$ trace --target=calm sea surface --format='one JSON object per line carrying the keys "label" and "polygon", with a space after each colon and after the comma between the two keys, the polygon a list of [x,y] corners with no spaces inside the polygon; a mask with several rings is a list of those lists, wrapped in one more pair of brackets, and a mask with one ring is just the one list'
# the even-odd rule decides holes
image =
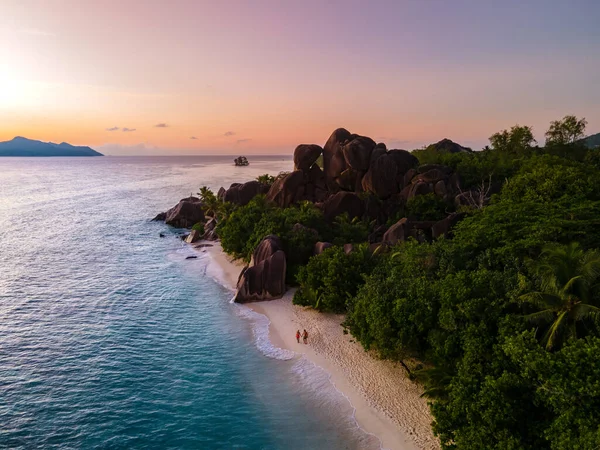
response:
{"label": "calm sea surface", "polygon": [[231,293],[205,274],[206,259],[186,260],[191,251],[176,237],[178,231],[147,220],[204,185],[217,189],[236,181],[247,181],[263,173],[275,174],[292,166],[288,157],[252,158],[250,167],[235,168],[230,157],[108,157],[98,158],[0,158],[0,448],[34,448],[279,449],[338,449],[379,448],[377,440],[358,429],[352,417],[352,408],[329,382],[326,373],[301,359],[282,360],[287,356],[265,344],[266,320],[230,303]]}

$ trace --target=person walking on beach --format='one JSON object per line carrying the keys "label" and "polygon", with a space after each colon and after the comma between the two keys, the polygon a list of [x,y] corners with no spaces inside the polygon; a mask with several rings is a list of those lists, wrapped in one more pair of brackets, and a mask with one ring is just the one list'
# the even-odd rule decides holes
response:
{"label": "person walking on beach", "polygon": [[304,344],[307,344],[308,334],[308,333],[305,328],[302,335]]}
{"label": "person walking on beach", "polygon": [[299,330],[297,330],[296,335],[297,342],[299,343],[300,341],[301,334]]}

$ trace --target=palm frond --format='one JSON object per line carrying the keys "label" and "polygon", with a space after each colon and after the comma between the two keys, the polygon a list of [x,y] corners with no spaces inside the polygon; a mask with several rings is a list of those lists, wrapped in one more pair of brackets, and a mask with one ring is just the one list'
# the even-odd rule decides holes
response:
{"label": "palm frond", "polygon": [[520,296],[519,299],[522,303],[529,303],[533,305],[537,306],[541,308],[559,308],[564,302],[563,298],[556,295],[543,292],[531,292]]}
{"label": "palm frond", "polygon": [[552,324],[545,334],[543,339],[546,343],[546,349],[549,350],[553,349],[557,343],[558,340],[566,321],[567,317],[567,311],[563,311],[565,312],[560,313],[556,319]]}
{"label": "palm frond", "polygon": [[592,305],[583,303],[578,303],[573,309],[571,314],[573,319],[577,321],[589,318],[594,319],[600,318],[600,308]]}
{"label": "palm frond", "polygon": [[523,316],[524,319],[529,322],[537,325],[541,325],[549,323],[553,321],[555,317],[555,311],[549,309],[530,314]]}

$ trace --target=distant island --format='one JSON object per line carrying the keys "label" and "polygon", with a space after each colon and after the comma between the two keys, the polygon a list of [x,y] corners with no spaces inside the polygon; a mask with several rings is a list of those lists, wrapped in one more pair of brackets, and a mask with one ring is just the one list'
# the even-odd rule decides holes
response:
{"label": "distant island", "polygon": [[4,156],[9,157],[33,157],[78,156],[103,156],[102,154],[86,146],[74,146],[65,142],[58,144],[33,140],[22,137],[16,137],[9,141],[0,142],[0,157]]}
{"label": "distant island", "polygon": [[234,159],[234,162],[236,166],[247,166],[250,164],[245,156],[241,156],[239,157]]}

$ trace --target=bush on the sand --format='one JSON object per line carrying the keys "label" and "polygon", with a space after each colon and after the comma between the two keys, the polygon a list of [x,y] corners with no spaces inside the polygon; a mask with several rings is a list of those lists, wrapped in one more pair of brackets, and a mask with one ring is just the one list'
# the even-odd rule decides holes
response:
{"label": "bush on the sand", "polygon": [[328,248],[322,253],[311,258],[306,266],[301,267],[296,278],[300,286],[294,296],[294,303],[305,306],[310,306],[318,310],[340,313],[345,312],[352,307],[352,302],[359,288],[364,282],[364,277],[369,274],[377,263],[378,257],[370,253],[366,244],[356,246],[351,253],[346,254],[342,248],[337,246]]}
{"label": "bush on the sand", "polygon": [[198,231],[200,234],[204,234],[204,224],[201,222],[197,222],[199,223],[194,224],[192,228],[192,230]]}

